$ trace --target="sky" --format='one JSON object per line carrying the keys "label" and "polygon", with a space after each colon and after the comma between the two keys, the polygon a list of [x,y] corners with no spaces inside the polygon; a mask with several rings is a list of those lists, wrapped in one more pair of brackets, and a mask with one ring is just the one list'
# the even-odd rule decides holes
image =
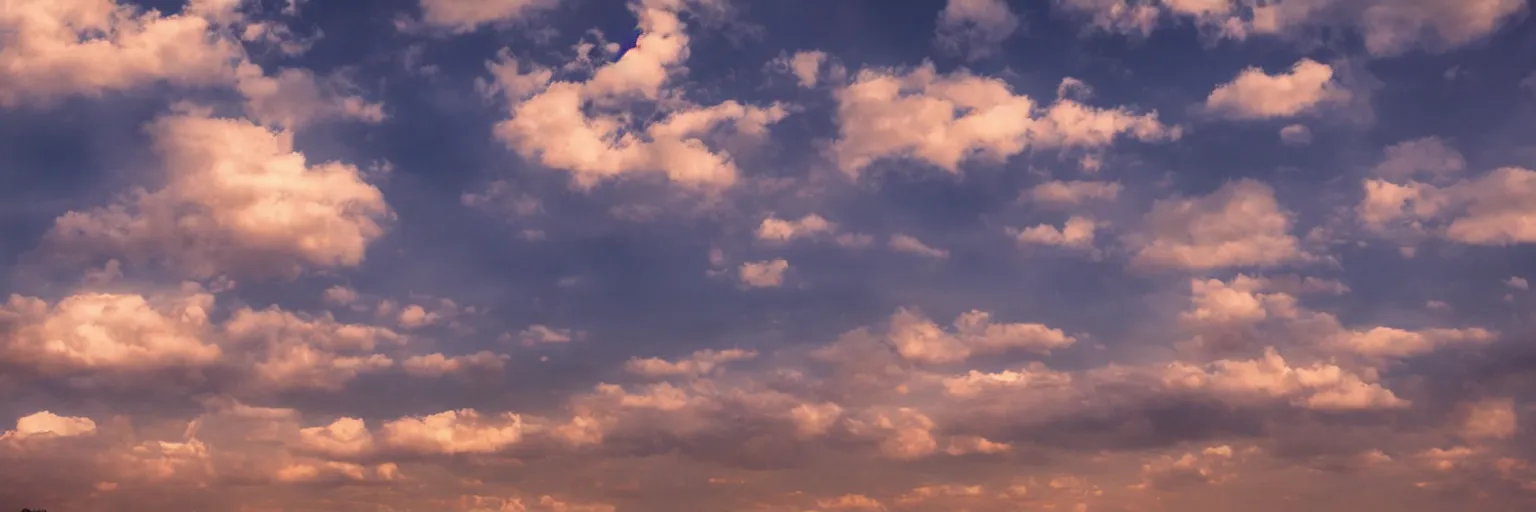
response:
{"label": "sky", "polygon": [[1532,510],[1536,493],[1536,296],[1536,25],[1524,0],[377,0],[0,0],[0,509],[257,511],[764,512]]}

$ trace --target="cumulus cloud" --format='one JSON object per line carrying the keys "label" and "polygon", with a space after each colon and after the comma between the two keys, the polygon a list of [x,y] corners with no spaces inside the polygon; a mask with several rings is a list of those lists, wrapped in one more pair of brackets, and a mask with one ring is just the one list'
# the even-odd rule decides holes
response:
{"label": "cumulus cloud", "polygon": [[1230,182],[1208,195],[1195,198],[1158,200],[1145,218],[1145,232],[1132,238],[1137,248],[1131,265],[1143,268],[1176,269],[1194,271],[1233,267],[1269,267],[1306,260],[1310,257],[1300,248],[1299,241],[1289,233],[1292,222],[1287,211],[1282,209],[1268,185],[1252,180]]}
{"label": "cumulus cloud", "polygon": [[601,181],[632,173],[656,173],[685,186],[709,188],[729,187],[740,177],[738,167],[729,152],[711,149],[704,140],[718,130],[730,130],[743,137],[762,139],[770,126],[790,114],[783,105],[753,106],[730,100],[707,106],[684,102],[666,102],[658,119],[636,127],[622,111],[636,100],[658,101],[671,80],[685,72],[682,63],[689,57],[689,38],[678,14],[688,3],[655,0],[630,3],[642,31],[635,47],[614,61],[597,67],[585,82],[555,80],[552,69],[522,62],[507,53],[488,64],[510,107],[511,117],[495,125],[494,134],[519,156],[547,167],[571,172],[576,187],[589,188]]}
{"label": "cumulus cloud", "polygon": [[1073,344],[1077,340],[1060,330],[1033,323],[995,323],[990,313],[974,310],[962,314],[953,323],[954,331],[948,332],[918,311],[903,308],[898,310],[889,321],[889,341],[899,355],[911,361],[933,364],[943,364],[963,361],[975,354],[996,353],[1017,349],[1047,352]]}
{"label": "cumulus cloud", "polygon": [[789,267],[789,263],[783,259],[742,263],[737,274],[741,283],[749,287],[760,288],[778,287],[783,285],[785,274]]}
{"label": "cumulus cloud", "polygon": [[296,389],[339,390],[360,374],[384,370],[394,365],[394,359],[373,351],[382,343],[398,343],[404,341],[402,336],[386,328],[338,322],[327,314],[316,317],[294,313],[275,308],[260,310],[243,308],[234,312],[221,326],[225,336],[250,354],[255,379],[261,386],[274,389]]}
{"label": "cumulus cloud", "polygon": [[1115,201],[1123,189],[1121,184],[1114,182],[1088,181],[1061,181],[1057,180],[1039,184],[1026,191],[1024,196],[1035,204],[1054,209],[1064,209],[1090,201]]}
{"label": "cumulus cloud", "polygon": [[1513,399],[1504,399],[1492,398],[1468,404],[1466,414],[1461,427],[1461,436],[1470,439],[1506,439],[1514,435],[1518,428],[1518,416]]}
{"label": "cumulus cloud", "polygon": [[1397,180],[1423,177],[1434,178],[1454,176],[1464,171],[1467,163],[1461,153],[1438,137],[1427,137],[1401,142],[1388,147],[1384,152],[1383,159],[1372,170],[1373,175],[1387,179]]}
{"label": "cumulus cloud", "polygon": [[554,328],[539,324],[535,324],[526,328],[516,336],[524,345],[549,344],[557,344],[568,343],[573,340],[576,334],[569,329]]}
{"label": "cumulus cloud", "polygon": [[69,296],[51,305],[42,299],[13,295],[0,309],[0,360],[33,367],[44,372],[68,372],[80,370],[115,371],[141,371],[172,367],[197,367],[211,365],[222,357],[223,350],[205,340],[211,331],[209,317],[215,297],[193,284],[181,290],[157,296],[111,293],[81,293]]}
{"label": "cumulus cloud", "polygon": [[148,127],[164,163],[165,187],[154,191],[135,189],[108,206],[86,211],[72,211],[58,218],[47,237],[55,250],[92,254],[114,254],[134,261],[157,260],[190,277],[207,277],[219,274],[266,275],[294,275],[306,268],[354,267],[362,262],[369,244],[384,234],[385,224],[394,216],[379,190],[365,181],[357,168],[337,161],[310,165],[303,154],[294,150],[292,132],[264,128],[244,120],[215,118],[192,114],[163,117]]}
{"label": "cumulus cloud", "polygon": [[1321,106],[1349,100],[1352,94],[1335,81],[1333,67],[1308,59],[1301,59],[1286,73],[1271,75],[1258,68],[1246,68],[1231,82],[1219,86],[1205,99],[1205,109],[1213,114],[1230,119],[1249,120],[1292,117],[1313,112]]}
{"label": "cumulus cloud", "polygon": [[838,226],[815,214],[809,214],[797,220],[785,220],[770,216],[762,221],[756,233],[756,237],[760,240],[774,242],[786,242],[798,238],[812,237],[835,232]]}
{"label": "cumulus cloud", "polygon": [[1410,404],[1379,384],[1367,381],[1365,376],[1354,374],[1334,365],[1320,363],[1304,367],[1293,367],[1271,347],[1262,358],[1250,360],[1221,360],[1203,368],[1181,363],[1172,364],[1166,369],[1165,379],[1172,387],[1208,391],[1236,401],[1265,400],[1283,400],[1300,407],[1325,410],[1373,409],[1406,407]]}
{"label": "cumulus cloud", "polygon": [[473,354],[449,357],[439,353],[410,357],[402,362],[402,368],[409,374],[421,377],[439,377],[445,375],[473,371],[498,371],[502,370],[510,356],[503,354],[497,354],[487,351],[481,351]]}
{"label": "cumulus cloud", "polygon": [[430,26],[446,29],[456,32],[468,32],[487,24],[515,20],[558,5],[558,0],[420,0],[419,6],[422,12],[422,21]]}
{"label": "cumulus cloud", "polygon": [[827,53],[820,50],[796,51],[793,55],[782,54],[769,63],[782,72],[786,72],[795,77],[798,85],[803,88],[814,88],[826,81],[838,82],[846,78],[846,70]]}
{"label": "cumulus cloud", "polygon": [[419,417],[407,417],[382,424],[379,437],[387,445],[393,448],[424,454],[449,455],[467,453],[492,453],[519,443],[523,438],[524,425],[520,416],[510,413],[482,416],[478,411],[471,409],[460,409]]}
{"label": "cumulus cloud", "polygon": [[71,95],[98,96],[161,82],[184,86],[202,86],[224,84],[231,78],[232,62],[244,57],[237,43],[209,35],[214,22],[197,11],[168,16],[117,3],[113,0],[91,1],[72,0],[55,2],[17,2],[0,11],[0,73],[0,106],[15,106],[29,101],[53,102]]}
{"label": "cumulus cloud", "polygon": [[1136,2],[1125,0],[1057,0],[1058,7],[1088,18],[1096,30],[1145,37],[1167,19],[1191,21],[1209,36],[1217,39],[1242,40],[1252,37],[1275,36],[1298,40],[1332,29],[1347,29],[1358,33],[1367,51],[1374,56],[1390,57],[1415,49],[1442,51],[1461,47],[1488,36],[1527,9],[1525,3],[1517,0],[1435,0],[1416,2],[1385,0],[1348,1],[1336,0],[1286,1],[1258,5],[1234,0],[1165,0],[1158,2]]}
{"label": "cumulus cloud", "polygon": [[[1407,146],[1395,145],[1383,165],[1390,171],[1422,176],[1426,181],[1398,177],[1391,179],[1367,178],[1361,181],[1365,193],[1355,209],[1356,218],[1370,231],[1384,235],[1402,233],[1439,236],[1452,241],[1472,245],[1501,246],[1536,242],[1536,232],[1523,220],[1536,210],[1536,172],[1516,167],[1499,168],[1479,176],[1452,181],[1442,173],[1460,171],[1460,154],[1433,149],[1425,154],[1425,147],[1439,148],[1439,144],[1418,141]],[[1436,158],[1421,159],[1428,153]],[[1415,155],[1410,158],[1396,158],[1404,155]]]}
{"label": "cumulus cloud", "polygon": [[999,79],[974,75],[963,70],[940,76],[932,63],[927,63],[904,72],[897,70],[864,69],[852,83],[836,91],[839,136],[831,148],[832,156],[842,170],[853,175],[881,159],[912,159],[958,174],[961,163],[972,160],[1001,162],[1028,149],[1103,148],[1124,137],[1153,143],[1180,138],[1182,131],[1159,122],[1156,113],[1137,114],[1125,108],[1101,109],[1063,98],[1043,107],[1027,96],[1014,94],[1011,86]]}
{"label": "cumulus cloud", "polygon": [[1043,224],[1016,231],[1015,237],[1021,244],[1034,244],[1058,246],[1079,249],[1092,249],[1095,231],[1098,227],[1098,223],[1089,218],[1078,216],[1073,216],[1065,221],[1061,228],[1048,224]]}
{"label": "cumulus cloud", "polygon": [[15,429],[0,433],[0,440],[10,439],[15,440],[28,438],[53,436],[62,437],[72,437],[96,434],[97,427],[95,422],[88,418],[78,417],[59,416],[49,411],[41,411],[22,417],[17,420]]}
{"label": "cumulus cloud", "polygon": [[937,19],[936,43],[939,48],[957,54],[963,55],[969,60],[982,59],[995,52],[1002,43],[1011,37],[1021,24],[1018,17],[1002,0],[949,0]]}
{"label": "cumulus cloud", "polygon": [[893,250],[934,259],[947,259],[949,256],[949,251],[932,247],[926,244],[914,237],[909,235],[899,233],[891,236],[888,244]]}
{"label": "cumulus cloud", "polygon": [[283,69],[275,76],[266,76],[260,68],[252,64],[244,63],[236,68],[237,88],[247,99],[247,112],[252,118],[265,126],[294,128],[308,125],[320,120],[345,119],[374,123],[382,122],[386,116],[381,104],[368,101],[351,92],[357,88],[342,76],[316,77],[313,72],[302,69]]}
{"label": "cumulus cloud", "polygon": [[1312,131],[1304,125],[1298,124],[1292,124],[1284,127],[1280,130],[1279,135],[1281,141],[1289,145],[1296,146],[1305,146],[1312,142]]}
{"label": "cumulus cloud", "polygon": [[630,373],[647,377],[701,376],[715,372],[717,368],[726,363],[754,359],[758,354],[754,351],[738,349],[729,349],[725,350],[703,350],[695,352],[688,358],[676,361],[668,361],[658,358],[632,359],[626,363],[625,367]]}

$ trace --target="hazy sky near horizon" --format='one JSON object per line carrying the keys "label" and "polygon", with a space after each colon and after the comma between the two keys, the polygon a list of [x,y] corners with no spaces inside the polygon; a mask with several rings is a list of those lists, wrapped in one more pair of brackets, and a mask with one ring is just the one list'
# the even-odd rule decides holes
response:
{"label": "hazy sky near horizon", "polygon": [[0,0],[0,509],[589,512],[618,511],[1522,511],[1536,506],[1536,296],[1536,32],[1525,0],[781,0]]}

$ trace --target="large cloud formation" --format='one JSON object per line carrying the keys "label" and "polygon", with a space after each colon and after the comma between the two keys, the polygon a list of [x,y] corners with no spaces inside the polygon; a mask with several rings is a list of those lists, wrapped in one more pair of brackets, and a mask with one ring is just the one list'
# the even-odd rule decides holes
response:
{"label": "large cloud formation", "polygon": [[[1527,6],[1519,0],[1060,0],[1042,3],[956,0],[919,8],[700,0],[602,2],[418,0],[413,5],[237,0],[134,3],[116,0],[0,0],[0,386],[0,505],[61,510],[878,511],[1526,510],[1536,498],[1528,330],[1536,202],[1526,69],[1514,69]],[[1377,119],[1341,124],[1334,112],[1365,106]]]}

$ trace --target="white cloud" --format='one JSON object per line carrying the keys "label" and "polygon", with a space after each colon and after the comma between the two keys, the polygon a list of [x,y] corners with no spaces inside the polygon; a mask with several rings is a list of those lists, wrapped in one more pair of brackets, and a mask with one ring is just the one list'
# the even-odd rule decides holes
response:
{"label": "white cloud", "polygon": [[625,364],[625,369],[632,374],[651,378],[680,376],[687,377],[696,377],[710,374],[725,363],[755,359],[758,354],[754,351],[738,349],[728,349],[726,350],[703,350],[694,352],[689,358],[676,361],[667,361],[659,358],[631,359]]}
{"label": "white cloud", "polygon": [[357,291],[349,287],[337,285],[327,288],[323,293],[323,297],[327,303],[344,306],[354,304],[359,298]]}
{"label": "white cloud", "polygon": [[918,311],[902,308],[893,314],[889,321],[888,342],[902,358],[911,361],[932,364],[945,364],[961,362],[977,354],[1001,353],[1011,350],[1027,350],[1046,353],[1052,350],[1066,347],[1076,342],[1076,338],[1042,324],[1028,323],[994,323],[989,313],[973,310],[960,315],[953,323],[953,332],[948,332]]}
{"label": "white cloud", "polygon": [[1294,146],[1305,146],[1312,142],[1312,131],[1304,125],[1298,124],[1291,124],[1282,128],[1279,133],[1280,138],[1284,143]]}
{"label": "white cloud", "polygon": [[1281,208],[1268,185],[1252,180],[1230,182],[1208,196],[1185,199],[1158,200],[1145,218],[1146,232],[1131,238],[1138,247],[1132,265],[1144,268],[1163,268],[1189,270],[1204,270],[1233,267],[1267,267],[1307,260],[1309,256],[1301,251],[1298,240],[1289,233],[1291,222],[1288,213]]}
{"label": "white cloud", "polygon": [[1478,179],[1463,183],[1455,187],[1451,192],[1465,202],[1465,212],[1453,219],[1446,228],[1446,237],[1454,241],[1476,245],[1506,245],[1536,242],[1536,225],[1528,221],[1536,214],[1536,172],[1524,169],[1508,167],[1498,169]]}
{"label": "white cloud", "polygon": [[797,79],[799,86],[806,88],[815,88],[820,81],[821,69],[826,63],[829,57],[825,52],[817,50],[810,51],[798,51],[786,61],[787,68]]}
{"label": "white cloud", "polygon": [[0,309],[0,333],[0,359],[32,366],[44,372],[87,370],[140,371],[171,367],[200,367],[216,363],[224,354],[220,347],[204,340],[209,333],[209,316],[215,297],[192,285],[178,292],[157,296],[83,292],[64,298],[51,306],[41,299],[13,295]]}
{"label": "white cloud", "polygon": [[515,337],[524,344],[530,346],[540,344],[559,344],[568,343],[573,340],[576,334],[571,329],[554,328],[539,324],[534,324],[526,328]]}
{"label": "white cloud", "polygon": [[1239,401],[1280,399],[1301,407],[1326,410],[1347,410],[1397,408],[1407,407],[1409,402],[1399,398],[1391,391],[1334,365],[1320,363],[1305,367],[1292,367],[1271,347],[1262,358],[1250,360],[1220,360],[1204,368],[1183,363],[1170,364],[1165,371],[1165,381],[1176,389],[1195,389],[1208,391]]}
{"label": "white cloud", "polygon": [[757,230],[756,235],[759,240],[777,242],[786,242],[797,238],[810,237],[836,232],[837,225],[816,214],[809,214],[797,220],[783,220],[771,216],[764,219]]}
{"label": "white cloud", "polygon": [[385,423],[382,427],[378,436],[386,446],[415,453],[448,455],[471,453],[493,453],[522,441],[524,434],[524,423],[519,415],[508,413],[492,416],[483,416],[475,409],[460,409],[419,417],[407,417]]}
{"label": "white cloud", "polygon": [[1383,160],[1372,169],[1374,175],[1391,180],[1399,180],[1423,177],[1436,178],[1451,177],[1464,171],[1467,163],[1461,153],[1437,137],[1427,137],[1402,142],[1389,147],[1384,152]]}
{"label": "white cloud", "polygon": [[936,31],[936,44],[943,50],[963,55],[969,60],[985,58],[1000,49],[1001,44],[1011,37],[1020,25],[1020,20],[1003,0],[949,0],[938,16]]}
{"label": "white cloud", "polygon": [[1388,327],[1375,327],[1368,330],[1342,333],[1338,342],[1345,350],[1368,357],[1397,358],[1408,357],[1430,353],[1441,347],[1456,345],[1469,345],[1478,346],[1490,343],[1496,338],[1497,333],[1480,328],[1458,329],[1430,329],[1419,331],[1410,331]]}
{"label": "white cloud", "polygon": [[1020,230],[1016,234],[1016,238],[1020,243],[1049,245],[1080,249],[1089,249],[1093,247],[1094,234],[1098,224],[1091,219],[1080,216],[1074,216],[1066,220],[1062,227],[1058,228],[1049,224],[1043,224]]}
{"label": "white cloud", "polygon": [[294,151],[292,132],[269,130],[242,120],[212,118],[195,115],[177,115],[159,119],[150,125],[150,132],[165,163],[165,188],[152,192],[137,189],[110,206],[83,212],[70,212],[58,218],[48,236],[58,250],[118,254],[129,260],[162,259],[173,269],[191,277],[206,277],[224,273],[268,275],[294,275],[306,267],[350,267],[362,263],[368,245],[384,233],[384,223],[394,216],[378,189],[364,181],[357,167],[337,162],[308,165],[303,154]]}
{"label": "white cloud", "polygon": [[1209,36],[1222,39],[1242,40],[1254,36],[1278,36],[1301,39],[1345,29],[1358,32],[1368,52],[1375,56],[1393,56],[1415,49],[1442,51],[1460,47],[1486,37],[1528,8],[1522,0],[1427,0],[1411,2],[1396,0],[1315,0],[1271,2],[1258,5],[1230,0],[1163,0],[1159,2],[1137,2],[1126,0],[1058,0],[1057,4],[1066,9],[1090,16],[1092,25],[1103,31],[1146,37],[1155,29],[1162,18],[1191,19]]}
{"label": "white cloud", "polygon": [[471,371],[499,371],[503,369],[510,356],[503,354],[497,354],[487,351],[481,351],[474,354],[448,357],[440,353],[409,357],[402,362],[402,368],[410,375],[421,377],[439,377],[445,375]]}
{"label": "white cloud", "polygon": [[1319,106],[1346,101],[1352,96],[1334,80],[1334,70],[1330,66],[1307,59],[1301,59],[1286,73],[1271,75],[1256,67],[1244,69],[1232,82],[1218,86],[1206,99],[1205,107],[1209,112],[1226,118],[1243,120],[1285,118],[1313,112]]}
{"label": "white cloud", "polygon": [[978,158],[998,163],[1027,149],[1094,148],[1107,146],[1123,136],[1153,142],[1180,138],[1182,130],[1159,123],[1156,113],[1136,114],[1124,108],[1098,109],[1064,98],[1043,107],[1027,96],[1015,95],[1008,84],[998,79],[971,75],[963,70],[940,76],[931,62],[904,73],[888,70],[867,69],[860,72],[853,83],[837,91],[839,136],[830,151],[841,170],[854,175],[878,160],[902,158],[918,160],[957,174],[961,163]]}
{"label": "white cloud", "polygon": [[784,274],[789,268],[788,262],[782,258],[773,260],[743,263],[739,269],[738,276],[741,282],[749,287],[760,288],[781,286],[784,281]]}
{"label": "white cloud", "polygon": [[155,11],[145,11],[110,0],[60,0],[48,1],[9,2],[0,12],[0,71],[0,106],[14,106],[31,102],[51,103],[70,95],[96,96],[162,82],[180,86],[207,86],[227,83],[231,79],[232,63],[244,56],[237,43],[223,37],[213,36],[211,20],[195,13],[164,16]]}
{"label": "white cloud", "polygon": [[680,65],[687,59],[689,39],[678,13],[689,2],[654,0],[630,3],[642,32],[635,47],[615,61],[598,67],[585,82],[554,81],[552,71],[535,65],[524,74],[518,61],[505,53],[490,65],[496,80],[495,89],[503,92],[511,106],[511,117],[496,124],[494,134],[521,157],[554,169],[570,171],[576,186],[588,189],[599,182],[632,173],[656,173],[685,186],[708,188],[728,187],[736,182],[739,172],[730,153],[711,149],[705,140],[715,132],[726,128],[741,137],[756,140],[766,136],[768,127],[790,114],[785,107],[775,104],[760,108],[728,100],[708,107],[674,98],[656,104],[661,112],[651,121],[637,125],[626,113],[637,100],[660,101],[671,79],[687,71]]}
{"label": "white cloud", "polygon": [[92,435],[96,433],[97,427],[96,423],[90,418],[61,416],[45,410],[21,417],[17,420],[16,429],[0,433],[0,440],[50,436],[65,437],[74,437]]}
{"label": "white cloud", "polygon": [[1114,182],[1092,181],[1066,181],[1054,180],[1034,186],[1025,193],[1025,197],[1036,204],[1053,209],[1066,209],[1090,201],[1115,201],[1123,189],[1121,184]]}
{"label": "white cloud", "polygon": [[263,126],[294,128],[329,119],[348,119],[377,124],[386,118],[381,104],[370,102],[351,92],[357,87],[339,75],[323,79],[317,78],[312,72],[302,69],[283,69],[274,77],[264,75],[261,69],[253,64],[243,63],[236,69],[238,90],[247,100],[246,112]]}
{"label": "white cloud", "polygon": [[892,235],[889,241],[889,246],[896,251],[912,254],[935,259],[947,259],[949,256],[949,251],[931,247],[916,238],[909,235],[897,233],[899,234]]}
{"label": "white cloud", "polygon": [[1271,286],[1269,282],[1261,278],[1254,278],[1240,274],[1228,282],[1212,279],[1191,281],[1191,309],[1180,316],[1182,321],[1204,325],[1242,325],[1256,323],[1272,317],[1295,318],[1298,314],[1295,296],[1283,293],[1257,293]]}
{"label": "white cloud", "polygon": [[332,457],[347,458],[364,455],[374,450],[374,438],[362,419],[343,417],[326,426],[299,429],[298,444],[304,450]]}
{"label": "white cloud", "polygon": [[390,358],[372,351],[382,342],[401,343],[404,337],[386,328],[337,322],[327,314],[316,317],[301,315],[274,308],[259,311],[243,308],[234,312],[222,327],[226,337],[235,345],[252,352],[253,362],[250,367],[258,384],[267,388],[282,389],[297,389],[340,390],[360,374],[379,371],[392,367],[395,362]]}
{"label": "white cloud", "polygon": [[518,19],[539,11],[553,8],[558,4],[558,0],[420,0],[423,22],[434,27],[450,29],[456,32],[469,32],[483,25]]}
{"label": "white cloud", "polygon": [[1506,439],[1513,436],[1518,431],[1518,414],[1515,408],[1514,400],[1506,398],[1502,399],[1494,398],[1471,403],[1467,405],[1467,411],[1461,427],[1461,434],[1464,438],[1473,439]]}

